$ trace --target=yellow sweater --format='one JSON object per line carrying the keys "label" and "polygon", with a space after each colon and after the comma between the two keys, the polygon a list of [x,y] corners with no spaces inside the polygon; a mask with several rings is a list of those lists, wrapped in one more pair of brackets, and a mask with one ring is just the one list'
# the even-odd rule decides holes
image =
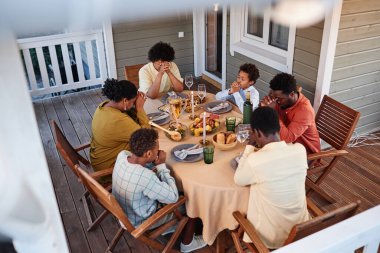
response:
{"label": "yellow sweater", "polygon": [[111,167],[115,164],[117,156],[122,150],[129,150],[129,141],[133,132],[143,127],[149,127],[147,114],[143,111],[137,112],[137,117],[140,123],[140,125],[128,115],[117,109],[104,106],[110,101],[104,101],[99,105],[94,114],[92,122],[92,137],[90,153],[91,163],[95,171],[102,170]]}

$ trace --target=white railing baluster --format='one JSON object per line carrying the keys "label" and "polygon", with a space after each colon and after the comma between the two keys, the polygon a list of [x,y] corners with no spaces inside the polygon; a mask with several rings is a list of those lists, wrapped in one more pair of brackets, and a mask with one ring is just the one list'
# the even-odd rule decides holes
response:
{"label": "white railing baluster", "polygon": [[106,57],[104,45],[103,41],[103,37],[102,33],[98,33],[97,36],[96,42],[98,50],[99,67],[100,73],[100,78],[104,78],[108,75],[107,74]]}
{"label": "white railing baluster", "polygon": [[96,79],[95,68],[93,53],[92,47],[91,40],[85,42],[86,47],[87,59],[90,75],[90,79]]}
{"label": "white railing baluster", "polygon": [[61,44],[63,58],[65,69],[67,81],[67,85],[68,84],[74,83],[73,79],[73,75],[72,72],[70,59],[68,51],[68,44],[66,43],[62,43],[64,44]]}
{"label": "white railing baluster", "polygon": [[79,42],[75,42],[74,44],[73,42],[75,57],[76,63],[78,74],[79,82],[81,82],[85,80],[83,68],[82,58],[80,48]]}
{"label": "white railing baluster", "polygon": [[30,51],[29,49],[23,49],[23,53],[25,61],[25,64],[29,80],[31,88],[31,91],[33,91],[37,90],[37,83],[33,66],[31,58]]}
{"label": "white railing baluster", "polygon": [[36,50],[40,72],[42,80],[43,88],[45,88],[45,89],[50,87],[48,74],[47,71],[46,64],[42,48],[41,47],[37,47]]}
{"label": "white railing baluster", "polygon": [[58,60],[56,50],[55,45],[50,45],[49,48],[49,50],[54,76],[56,86],[58,86],[62,85],[62,81],[60,72]]}

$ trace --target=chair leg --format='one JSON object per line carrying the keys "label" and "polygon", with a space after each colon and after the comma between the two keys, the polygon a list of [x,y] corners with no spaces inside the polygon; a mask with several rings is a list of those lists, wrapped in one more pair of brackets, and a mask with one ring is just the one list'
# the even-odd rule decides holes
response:
{"label": "chair leg", "polygon": [[231,231],[231,236],[233,240],[233,242],[235,246],[237,253],[244,253],[244,251],[241,245],[237,230],[235,231]]}
{"label": "chair leg", "polygon": [[85,213],[89,226],[91,226],[92,223],[93,225],[92,215],[91,217],[90,209],[88,203],[87,198],[89,195],[87,190],[82,196],[80,200],[82,203],[83,204]]}
{"label": "chair leg", "polygon": [[91,223],[87,229],[88,232],[95,228],[109,213],[107,210],[104,210],[97,218],[92,224]]}
{"label": "chair leg", "polygon": [[180,235],[185,226],[189,219],[188,217],[184,217],[178,224],[178,225],[174,233],[171,237],[167,244],[163,250],[162,252],[164,253],[169,252],[171,251],[174,244]]}
{"label": "chair leg", "polygon": [[120,238],[124,232],[124,229],[123,228],[119,228],[119,229],[116,234],[112,240],[110,245],[108,247],[105,252],[108,253],[112,253],[112,251],[115,247],[117,243],[120,239]]}

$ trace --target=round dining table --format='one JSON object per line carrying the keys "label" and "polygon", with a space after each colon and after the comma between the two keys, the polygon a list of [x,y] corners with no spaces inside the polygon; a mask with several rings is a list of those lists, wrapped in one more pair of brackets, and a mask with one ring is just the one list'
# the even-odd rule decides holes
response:
{"label": "round dining table", "polygon": [[[219,233],[226,229],[232,230],[237,228],[238,224],[231,213],[237,210],[243,213],[247,213],[249,194],[249,187],[243,187],[239,186],[234,183],[234,177],[235,169],[232,168],[231,162],[239,153],[243,151],[245,145],[238,143],[232,150],[223,151],[215,147],[214,156],[214,160],[212,164],[205,164],[203,160],[191,163],[180,162],[172,157],[170,151],[178,145],[185,144],[197,144],[202,138],[202,134],[199,138],[191,135],[188,129],[186,135],[180,142],[173,141],[166,136],[163,131],[159,130],[159,141],[160,149],[165,150],[167,154],[166,162],[172,168],[174,177],[177,181],[179,190],[182,190],[187,198],[186,207],[187,215],[192,218],[201,218],[203,225],[203,239],[209,245],[213,244]],[[233,110],[227,113],[220,115],[220,125],[218,131],[226,131],[224,122],[227,116],[243,117],[237,107],[233,105]],[[147,113],[157,112],[162,103],[159,99],[148,99],[145,104],[144,108]],[[183,113],[178,120],[189,128],[192,121],[188,118],[191,113]],[[215,100],[214,94],[207,94],[203,105]],[[195,114],[200,115],[204,110],[201,108],[195,111]],[[212,141],[212,134],[206,136],[207,140]],[[167,128],[167,125],[162,126]]]}

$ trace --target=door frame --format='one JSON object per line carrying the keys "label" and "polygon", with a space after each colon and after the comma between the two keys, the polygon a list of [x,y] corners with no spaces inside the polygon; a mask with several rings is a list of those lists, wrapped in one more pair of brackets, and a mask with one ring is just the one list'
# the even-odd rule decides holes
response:
{"label": "door frame", "polygon": [[222,78],[220,78],[210,72],[206,71],[205,64],[206,49],[205,40],[205,20],[206,8],[197,8],[193,10],[193,30],[194,52],[194,72],[195,76],[204,75],[214,80],[222,85],[221,89],[224,90],[226,87],[226,48],[227,26],[227,5],[221,6],[223,14],[222,31]]}

